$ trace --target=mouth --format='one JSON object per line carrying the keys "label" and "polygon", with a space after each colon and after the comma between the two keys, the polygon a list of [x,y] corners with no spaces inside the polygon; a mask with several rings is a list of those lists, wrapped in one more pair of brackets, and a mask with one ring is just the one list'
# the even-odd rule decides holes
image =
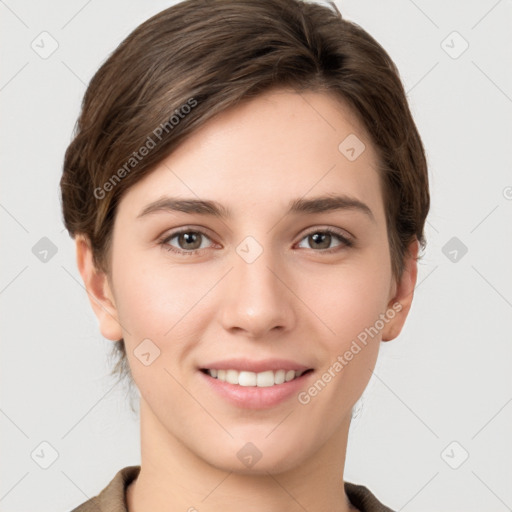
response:
{"label": "mouth", "polygon": [[243,371],[239,371],[235,369],[215,369],[201,368],[200,371],[209,376],[222,382],[243,387],[273,387],[298,379],[304,375],[311,373],[313,370],[312,368],[304,370],[287,370],[283,369],[275,370],[268,370],[260,372]]}
{"label": "mouth", "polygon": [[276,407],[290,400],[308,385],[314,376],[314,369],[288,360],[270,360],[257,362],[239,359],[234,360],[211,363],[212,368],[199,367],[198,372],[212,397],[217,396],[231,405],[239,409],[247,409],[260,410]]}

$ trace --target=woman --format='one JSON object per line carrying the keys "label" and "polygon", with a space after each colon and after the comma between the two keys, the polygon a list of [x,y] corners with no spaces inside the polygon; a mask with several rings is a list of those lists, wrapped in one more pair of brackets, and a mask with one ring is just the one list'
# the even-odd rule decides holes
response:
{"label": "woman", "polygon": [[423,227],[430,206],[426,157],[396,67],[381,46],[358,26],[343,19],[333,3],[330,7],[297,0],[227,1],[187,0],[157,14],[129,35],[96,73],[88,87],[74,138],[66,153],[61,183],[64,222],[76,243],[77,263],[103,336],[113,342],[121,357],[115,370],[135,384],[140,393],[141,465],[123,468],[101,493],[74,511],[255,510],[389,511],[367,487],[342,481],[352,408],[368,384],[382,342],[399,336],[413,299],[419,248],[425,246]]}

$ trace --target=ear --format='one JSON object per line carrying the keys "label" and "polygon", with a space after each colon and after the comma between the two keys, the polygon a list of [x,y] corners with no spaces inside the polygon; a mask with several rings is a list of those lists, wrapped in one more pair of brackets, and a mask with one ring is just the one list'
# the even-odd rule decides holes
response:
{"label": "ear", "polygon": [[78,268],[81,275],[93,310],[98,320],[100,328],[101,334],[106,338],[113,341],[118,341],[123,337],[122,330],[118,320],[117,311],[112,291],[106,273],[94,267],[92,250],[88,239],[81,235],[77,235],[76,240],[76,259]]}
{"label": "ear", "polygon": [[382,332],[382,341],[390,341],[396,338],[400,333],[404,325],[412,303],[417,277],[417,257],[419,249],[419,243],[416,238],[415,241],[410,244],[405,257],[404,268],[401,279],[394,284],[395,292],[388,304],[388,311],[394,311],[395,315],[385,326]]}

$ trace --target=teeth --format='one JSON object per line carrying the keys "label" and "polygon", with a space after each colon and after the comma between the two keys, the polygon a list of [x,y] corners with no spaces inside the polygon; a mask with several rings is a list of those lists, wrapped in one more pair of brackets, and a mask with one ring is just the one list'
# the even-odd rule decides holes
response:
{"label": "teeth", "polygon": [[268,387],[290,381],[302,375],[306,371],[282,370],[272,371],[272,370],[256,373],[248,371],[239,371],[232,369],[225,370],[209,369],[207,371],[210,376],[222,381],[237,385],[245,386]]}

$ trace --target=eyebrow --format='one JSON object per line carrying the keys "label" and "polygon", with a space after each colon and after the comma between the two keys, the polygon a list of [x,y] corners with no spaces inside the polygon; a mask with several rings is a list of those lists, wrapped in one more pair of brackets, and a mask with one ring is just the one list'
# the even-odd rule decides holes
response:
{"label": "eyebrow", "polygon": [[[167,196],[160,198],[146,206],[136,218],[140,218],[153,213],[161,211],[172,212],[180,212],[192,214],[208,215],[222,219],[227,219],[233,217],[230,209],[215,201],[209,200],[185,199]],[[311,214],[344,210],[353,210],[358,211],[366,215],[375,223],[375,218],[370,208],[364,203],[356,198],[345,195],[326,195],[308,199],[301,198],[293,200],[289,203],[289,208],[286,214]]]}

